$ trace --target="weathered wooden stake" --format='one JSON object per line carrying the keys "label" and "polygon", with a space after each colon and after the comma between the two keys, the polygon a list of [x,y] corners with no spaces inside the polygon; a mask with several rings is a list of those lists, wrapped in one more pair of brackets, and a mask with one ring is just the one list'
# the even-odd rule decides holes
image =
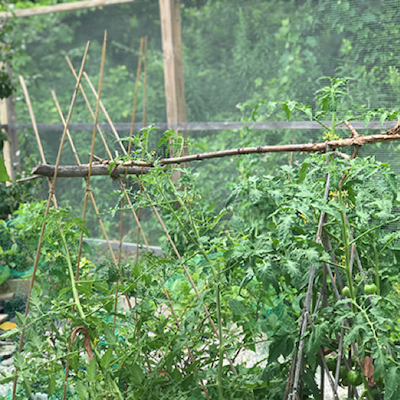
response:
{"label": "weathered wooden stake", "polygon": [[[0,120],[2,125],[8,125],[7,128],[2,130],[7,136],[7,141],[4,142],[3,149],[3,157],[7,172],[11,180],[14,179],[16,172],[19,168],[19,154],[18,137],[16,127],[16,117],[14,101],[14,95],[12,94],[8,98],[0,100]],[[8,65],[4,65],[0,62],[0,68],[4,67],[4,68],[11,78],[12,70]],[[13,184],[10,182],[6,182],[6,187]]]}
{"label": "weathered wooden stake", "polygon": [[[186,140],[187,137],[186,124],[187,123],[183,67],[182,44],[181,29],[180,6],[180,0],[159,0],[162,39],[164,59],[164,75],[167,115],[168,127],[174,129],[177,136],[179,131]],[[188,154],[187,146],[185,144],[181,156],[184,156]],[[179,174],[176,170],[173,177],[175,183],[179,178]],[[183,124],[183,129],[178,127],[178,123]],[[176,156],[171,148],[171,157]]]}

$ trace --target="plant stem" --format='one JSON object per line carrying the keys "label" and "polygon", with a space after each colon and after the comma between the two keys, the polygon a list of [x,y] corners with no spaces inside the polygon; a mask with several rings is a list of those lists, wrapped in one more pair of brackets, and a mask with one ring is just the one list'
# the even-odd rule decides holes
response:
{"label": "plant stem", "polygon": [[362,313],[367,321],[368,325],[370,326],[375,340],[378,347],[381,347],[380,341],[376,333],[373,322],[369,319],[368,314],[365,309],[364,309],[355,302],[353,302],[355,307]]}
{"label": "plant stem", "polygon": [[[192,224],[192,228],[195,234],[197,242],[194,240],[184,225],[174,211],[171,205],[170,206],[174,216],[178,221],[184,229],[186,233],[194,244],[196,244],[202,254],[206,260],[206,261],[212,263],[200,240],[200,235],[198,231],[197,227],[191,215],[191,214],[186,205],[182,200],[180,196],[176,193],[176,189],[170,177],[171,176],[167,176],[167,180],[174,193],[176,199],[177,199],[181,206],[189,216]],[[217,274],[212,265],[210,265],[212,271],[215,279],[217,278]],[[162,189],[161,191],[164,198],[165,198]]]}
{"label": "plant stem", "polygon": [[[364,398],[362,397],[366,396],[367,400],[373,400],[373,399],[370,392],[369,391],[368,387],[367,385],[362,393],[361,392],[360,398]],[[364,385],[366,385],[366,380],[364,377],[363,381],[364,379]]]}
{"label": "plant stem", "polygon": [[[121,400],[123,400],[123,397],[115,381],[115,377],[114,379],[111,379],[112,386],[113,386],[118,399]],[[95,347],[93,350],[93,351],[95,354],[98,361],[97,365],[102,370],[104,377],[106,374],[106,373],[101,366],[101,359],[102,359],[101,355]]]}
{"label": "plant stem", "polygon": [[[345,268],[348,284],[350,291],[351,297],[353,301],[352,303],[356,302],[354,289],[353,287],[352,276],[350,266],[350,248],[348,232],[344,211],[342,209],[341,213],[341,224],[342,236],[345,252]],[[341,191],[341,187],[340,185],[338,190],[339,196],[339,201],[343,208],[344,207],[343,202]],[[353,311],[355,311],[353,304]]]}
{"label": "plant stem", "polygon": [[315,117],[313,117],[313,121],[314,120],[320,124],[320,125],[329,130],[330,130],[330,128],[318,119]]}
{"label": "plant stem", "polygon": [[335,134],[336,122],[336,112],[332,112],[332,124],[330,132],[331,134],[331,138],[333,139]]}
{"label": "plant stem", "polygon": [[375,283],[377,287],[377,295],[380,295],[380,281],[379,262],[379,256],[378,252],[376,248],[376,241],[374,236],[373,242],[373,246],[375,257],[374,267],[375,269]]}
{"label": "plant stem", "polygon": [[[219,342],[219,357],[217,377],[218,396],[219,400],[224,400],[222,381],[223,381],[223,363],[225,350],[224,345],[222,330],[221,298],[220,287],[220,273],[215,271],[210,258],[203,246],[200,239],[200,235],[194,220],[191,215],[190,211],[180,197],[176,192],[176,188],[171,179],[167,174],[167,180],[174,194],[184,211],[188,214],[197,240],[193,239],[187,229],[185,229],[186,234],[190,235],[190,239],[195,243],[206,260],[206,261],[210,263],[210,267],[216,281],[216,294],[217,314],[217,318]],[[172,211],[175,218],[180,221],[178,216],[170,205]],[[161,190],[163,197],[165,196],[162,190]],[[182,222],[180,226],[185,226]]]}
{"label": "plant stem", "polygon": [[218,280],[216,287],[217,314],[217,319],[219,334],[219,361],[218,366],[217,383],[219,400],[224,400],[222,383],[223,377],[223,369],[224,349],[224,345],[222,331],[221,303],[220,288],[220,284]]}
{"label": "plant stem", "polygon": [[354,239],[349,243],[350,245],[356,242],[362,237],[375,230],[385,225],[398,221],[400,218],[400,216],[388,221],[387,221],[372,228],[371,228],[364,232]]}
{"label": "plant stem", "polygon": [[66,240],[63,232],[60,226],[58,224],[58,229],[65,249],[65,253],[68,267],[70,276],[72,290],[75,303],[79,313],[82,319],[85,319],[85,315],[82,308],[79,298],[79,295],[76,286],[75,282],[75,278],[70,257]]}

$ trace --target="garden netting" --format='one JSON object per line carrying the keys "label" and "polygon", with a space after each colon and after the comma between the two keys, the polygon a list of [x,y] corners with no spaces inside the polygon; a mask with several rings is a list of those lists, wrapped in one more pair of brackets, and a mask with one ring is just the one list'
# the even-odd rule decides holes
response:
{"label": "garden netting", "polygon": [[[318,90],[329,83],[328,77],[342,77],[348,80],[339,113],[345,114],[348,109],[363,113],[371,112],[371,119],[377,119],[373,110],[399,111],[400,75],[398,62],[400,6],[397,0],[274,0],[181,0],[182,33],[187,122],[264,121],[286,121],[283,110],[272,114],[259,114],[251,121],[252,108],[260,102],[295,100],[318,108],[315,97]],[[130,3],[83,10],[15,19],[11,37],[15,46],[20,46],[21,54],[15,56],[13,66],[15,80],[22,74],[27,84],[48,164],[55,163],[61,136],[60,120],[50,92],[55,89],[65,117],[76,82],[63,56],[68,55],[77,71],[87,40],[92,41],[86,71],[97,88],[104,30],[108,32],[107,54],[102,100],[114,123],[130,123],[140,39],[148,36],[147,124],[166,124],[163,58],[159,6],[157,1],[137,0]],[[199,174],[197,186],[210,205],[218,200],[221,209],[237,181],[253,175],[275,174],[280,167],[289,163],[298,166],[304,158],[303,154],[274,153],[209,160],[190,164],[192,169]],[[188,132],[192,153],[259,145],[322,142],[327,133],[326,129],[275,129],[261,130],[246,128],[233,130],[197,130]],[[116,241],[119,233],[119,214],[109,210],[118,205],[118,196],[108,196],[120,186],[109,177],[92,177],[91,185],[110,239]],[[82,163],[88,162],[93,129],[76,128],[78,124],[92,124],[92,118],[80,93],[71,120],[71,133]],[[63,207],[69,207],[76,216],[82,216],[85,183],[79,178],[58,178],[56,189],[58,204]],[[394,142],[371,145],[360,150],[359,157],[370,156],[388,164],[400,175],[399,145]],[[29,128],[19,128],[21,168],[31,168],[41,161],[33,130]],[[29,276],[33,264],[32,259],[22,252],[13,258],[14,265],[0,262],[0,282],[21,276]],[[143,227],[150,245],[165,245],[164,236],[150,210],[142,210]],[[22,90],[17,84],[15,99],[18,124],[31,124]],[[136,225],[131,215],[125,212],[124,242],[136,242]],[[90,203],[86,219],[91,238],[102,238],[102,234]],[[144,102],[144,77],[143,72],[140,79],[136,118],[138,128],[142,126]],[[64,166],[76,164],[70,145],[66,142],[61,162]],[[23,311],[24,301],[21,295],[21,302],[5,303],[5,310],[12,318],[16,311]],[[111,131],[106,128],[104,132],[113,153],[120,150]],[[267,311],[281,319],[285,305],[278,302]],[[7,252],[15,244],[9,237],[0,237],[0,247]],[[102,158],[108,158],[99,137],[93,153]],[[163,130],[151,131],[150,145],[155,149]],[[94,109],[96,99],[84,79],[83,86]],[[47,181],[39,182],[42,199],[47,198]],[[291,120],[307,121],[306,115],[292,113]],[[140,188],[130,180],[128,185],[134,195]],[[336,132],[342,139],[349,136],[349,131],[341,129]],[[51,262],[47,259],[39,264],[39,269],[45,270]],[[129,128],[118,130],[121,137],[129,136]],[[372,134],[381,130],[363,129],[359,133]],[[107,123],[105,116],[100,112],[99,123]],[[385,228],[397,231],[398,223]],[[198,267],[203,260],[191,260]],[[174,278],[169,287],[174,288]]]}
{"label": "garden netting", "polygon": [[[294,100],[315,106],[315,92],[330,82],[322,77],[349,77],[344,108],[356,106],[365,111],[384,108],[391,110],[399,105],[400,77],[397,52],[399,41],[400,6],[396,0],[351,0],[263,1],[259,0],[201,1],[181,1],[182,34],[187,117],[189,122],[238,121],[251,115],[251,106],[261,100]],[[108,31],[107,55],[102,100],[114,123],[130,123],[140,38],[148,36],[147,124],[166,123],[163,62],[159,6],[157,1],[139,0],[126,4],[15,19],[12,40],[21,47],[22,53],[14,59],[14,76],[23,75],[27,83],[37,122],[41,124],[61,124],[49,90],[55,89],[65,116],[68,110],[75,80],[63,56],[68,55],[77,71],[87,40],[92,41],[86,70],[96,88],[104,30]],[[322,141],[326,131],[315,129],[253,130],[231,130],[211,131],[206,129],[187,133],[194,145],[190,152],[202,152],[262,144],[283,144]],[[252,168],[263,173],[273,172],[278,166],[289,162],[289,153],[204,161],[190,165],[207,179],[201,179],[202,190],[211,202],[224,199],[243,168]],[[118,216],[106,212],[118,202],[115,196],[107,197],[119,184],[106,177],[93,177],[91,182],[106,228],[113,240],[118,237]],[[59,178],[56,191],[60,206],[70,206],[77,215],[82,215],[84,183],[81,179]],[[359,156],[374,156],[382,162],[387,162],[399,173],[398,145],[393,142],[388,144],[377,144],[361,150]],[[25,167],[33,167],[40,159],[32,129],[19,129],[21,159]],[[54,164],[62,131],[59,127],[53,130],[47,126],[39,129],[47,162]],[[71,131],[82,162],[88,162],[92,129]],[[160,245],[162,233],[147,209],[142,214],[144,228],[153,245]],[[70,124],[91,124],[92,119],[80,94]],[[31,123],[22,92],[18,86],[16,93],[17,123],[26,124]],[[136,120],[139,129],[143,119],[143,71],[140,80]],[[93,211],[89,206],[88,225],[92,237],[103,238]],[[124,231],[124,241],[136,242],[133,218]],[[62,164],[76,164],[68,142],[63,151]],[[110,130],[105,130],[112,152],[120,148]],[[283,113],[257,117],[261,120],[286,120]],[[97,156],[108,158],[99,139],[94,150]],[[83,85],[94,109],[95,98],[84,80]],[[161,135],[162,129],[151,133],[154,148]],[[46,182],[42,181],[43,199],[47,196]],[[305,116],[293,115],[291,120],[307,120]],[[348,137],[348,130],[339,130],[339,137]],[[122,138],[130,133],[128,129],[118,131]],[[301,160],[302,156],[297,154],[293,158],[294,165]],[[364,134],[378,133],[380,130],[362,130]],[[104,115],[100,113],[100,123],[107,123]]]}

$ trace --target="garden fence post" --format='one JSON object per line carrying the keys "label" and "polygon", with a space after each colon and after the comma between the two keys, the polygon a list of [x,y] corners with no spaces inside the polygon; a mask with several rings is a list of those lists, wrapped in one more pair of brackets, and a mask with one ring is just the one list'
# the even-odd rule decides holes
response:
{"label": "garden fence post", "polygon": [[[187,122],[183,69],[182,43],[181,30],[180,0],[159,0],[162,39],[164,59],[164,74],[165,90],[167,114],[168,128],[175,130],[175,136],[180,132],[185,140],[187,138],[186,122]],[[187,144],[185,142],[181,156],[188,155]],[[179,178],[179,174],[176,170],[172,179],[175,183]],[[171,150],[171,157],[175,156],[172,148]],[[181,167],[188,167],[184,163]]]}
{"label": "garden fence post", "polygon": [[[10,179],[13,180],[17,171],[19,170],[19,153],[18,136],[16,128],[16,116],[14,102],[14,96],[12,93],[8,98],[0,100],[0,119],[2,125],[7,125],[7,127],[1,130],[7,135],[7,141],[4,141],[3,152],[4,162]],[[12,72],[11,67],[0,62],[0,68],[4,68],[11,78]],[[12,185],[12,182],[6,182],[7,187],[8,186]]]}

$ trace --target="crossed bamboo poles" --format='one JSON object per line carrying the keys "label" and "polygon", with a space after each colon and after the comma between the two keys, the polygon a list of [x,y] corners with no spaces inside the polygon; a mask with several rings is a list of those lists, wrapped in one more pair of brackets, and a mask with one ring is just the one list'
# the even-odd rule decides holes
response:
{"label": "crossed bamboo poles", "polygon": [[[157,210],[151,201],[151,199],[147,192],[145,192],[147,198],[156,216],[174,251],[178,259],[181,259],[181,257],[161,217]],[[150,251],[150,249],[147,241],[139,221],[138,220],[132,204],[128,194],[125,192],[125,197],[128,201],[130,208],[134,214],[136,222],[138,223],[138,228],[142,236],[146,246],[147,250]],[[197,288],[187,268],[183,262],[182,267],[191,285],[195,292],[197,298],[200,298],[200,293]],[[219,334],[217,328],[214,323],[209,312],[208,308],[203,303],[203,309],[208,319],[217,338],[219,338]],[[104,139],[103,143],[106,149],[107,153],[111,160],[113,159],[111,153],[105,140]],[[233,373],[237,376],[237,372],[234,366],[232,360],[228,359],[229,363]],[[92,91],[96,98],[99,98],[92,84],[90,82],[89,86],[91,87]],[[124,190],[124,185],[121,178],[119,176],[119,180],[122,186],[122,190]],[[89,84],[90,80],[89,77],[86,74],[85,77]],[[124,147],[123,151],[125,155],[129,154]],[[113,122],[109,119],[110,126],[114,127]],[[90,111],[91,109],[89,101],[86,102]],[[113,128],[113,132],[116,132],[115,128]],[[88,98],[84,95],[85,99]],[[101,131],[100,127],[97,128]]]}
{"label": "crossed bamboo poles", "polygon": [[[112,158],[111,153],[101,129],[97,124],[96,116],[93,111],[89,101],[81,85],[80,84],[80,89],[97,128],[101,137],[107,153],[111,160]],[[139,61],[138,72],[135,87],[135,96],[133,110],[131,137],[133,133],[134,119],[136,108],[136,101],[137,91],[140,74],[141,56],[143,43],[144,41],[142,37],[141,43]],[[180,324],[172,305],[171,300],[160,276],[159,277],[160,282],[167,298],[170,309],[179,330],[180,328]],[[141,231],[148,251],[150,250],[147,240],[141,228],[138,216],[136,215],[129,197],[127,193],[126,196],[131,207],[130,208],[138,224],[138,235]],[[116,265],[119,270],[118,264],[121,258],[122,230],[120,227],[118,255],[118,261]],[[87,75],[85,75],[85,79],[90,83],[90,86],[96,94],[97,103],[102,104],[100,101],[100,97],[96,92]],[[114,309],[115,312],[117,307],[118,293],[119,289],[118,288],[119,280],[116,286]],[[59,111],[61,119],[64,122],[58,102],[54,92],[53,98]],[[124,181],[118,176],[121,185],[121,189],[125,192],[126,174]],[[76,78],[77,76],[71,62],[67,56],[66,58],[67,62]],[[192,362],[195,362],[193,354],[187,344],[186,346]],[[207,399],[209,399],[208,392],[203,382],[201,384]],[[106,239],[110,250],[113,255],[113,260],[116,260],[107,237]],[[129,308],[132,309],[129,298],[126,294],[126,297]],[[121,223],[123,223],[123,209],[121,212]],[[148,368],[151,370],[150,364],[147,359]],[[69,134],[72,147],[74,148],[72,140]],[[126,155],[127,154],[125,148],[121,147]],[[114,131],[119,139],[119,137],[114,128]],[[81,251],[81,246],[78,250]],[[115,316],[114,318],[114,325],[115,323]],[[105,110],[104,106],[101,107]],[[147,40],[145,40],[145,41],[147,45]],[[93,156],[93,150],[91,154]]]}
{"label": "crossed bamboo poles", "polygon": [[[54,195],[57,176],[57,171],[60,164],[61,156],[68,126],[71,118],[79,87],[87,57],[90,44],[90,42],[88,42],[85,49],[79,72],[76,86],[72,96],[71,102],[64,129],[56,161],[56,168],[52,183],[51,184],[44,217],[39,238],[38,247],[36,254],[29,288],[27,302],[24,315],[26,319],[29,312],[30,304],[30,298],[35,280],[42,243],[46,225],[46,219],[49,213],[51,201]],[[16,367],[13,387],[12,400],[15,400],[18,375],[18,370]],[[21,354],[25,331],[25,325],[24,323],[21,333],[18,351]]]}
{"label": "crossed bamboo poles", "polygon": [[[154,205],[152,204],[151,199],[146,191],[146,195],[153,210],[175,253],[178,259],[182,259],[171,237],[168,232],[164,223],[160,215]],[[143,231],[128,194],[125,192],[125,197],[128,201],[132,212],[138,225],[138,229],[142,236],[148,251],[150,250],[146,237]],[[200,298],[200,294],[187,268],[183,262],[182,266],[187,277],[191,285],[195,292],[197,298]],[[207,307],[203,304],[204,311],[212,327],[215,336],[219,339],[219,334],[217,329]],[[160,276],[159,278],[162,285],[170,306],[172,314],[173,314],[178,327],[180,329],[179,319],[177,319],[171,303],[170,297],[164,287],[164,285]],[[100,99],[94,88],[87,74],[84,74],[85,78],[89,85],[96,99]],[[107,153],[111,160],[113,158],[103,134],[100,134]],[[84,97],[89,110],[93,116],[93,111],[81,85],[80,88]],[[117,135],[118,140],[120,139],[111,119],[108,117],[108,121],[115,135]],[[227,358],[233,373],[237,377],[237,372],[231,359]],[[125,185],[120,176],[118,178],[120,182],[122,190],[124,191]],[[69,59],[67,58],[68,63],[75,76],[77,76]],[[129,154],[129,147],[128,149],[128,153],[123,146],[123,151],[125,155]],[[98,126],[97,126],[100,133],[102,129]],[[189,355],[191,352],[189,348]],[[104,114],[108,116],[108,113]],[[144,189],[142,185],[143,191]],[[192,361],[194,361],[193,357]],[[132,128],[131,133],[132,135]]]}
{"label": "crossed bamboo poles", "polygon": [[[112,159],[111,153],[101,130],[97,123],[98,119],[99,109],[100,107],[112,125],[112,131],[118,140],[119,136],[112,123],[100,99],[102,79],[104,69],[104,65],[106,42],[106,32],[105,34],[100,73],[99,88],[97,92],[92,85],[88,76],[83,71],[86,60],[89,47],[89,42],[87,45],[82,62],[81,68],[77,76],[70,61],[67,56],[67,61],[77,81],[67,118],[65,120],[54,91],[52,91],[52,96],[59,114],[64,126],[64,129],[60,145],[56,163],[56,171],[54,175],[53,182],[49,181],[49,197],[45,214],[45,219],[49,212],[51,198],[55,202],[54,189],[59,165],[65,139],[67,136],[78,165],[82,164],[81,163],[68,128],[78,89],[80,89],[83,95],[87,105],[95,122],[92,137],[92,147],[90,155],[90,166],[93,160],[94,144],[97,130],[101,138],[106,149],[108,156]],[[84,178],[86,186],[85,198],[83,216],[83,221],[85,220],[88,200],[90,197],[103,234],[115,265],[118,269],[118,263],[116,259],[97,207],[93,193],[90,188],[90,182],[91,168],[89,167],[88,177]],[[42,241],[46,225],[45,221],[43,222],[33,271],[31,281],[25,313],[25,318],[28,314],[29,310],[31,293],[35,279]],[[96,109],[94,113],[81,85],[82,76],[84,76],[96,97]],[[146,237],[143,231],[138,217],[135,212],[129,196],[125,192],[125,197],[129,204],[133,215],[138,226],[138,234],[141,233],[143,240],[148,251],[150,250]],[[172,314],[179,330],[181,329],[180,323],[175,312],[169,295],[160,276],[159,275],[160,282],[167,299]],[[82,251],[83,231],[80,237],[78,256],[78,261],[75,280],[79,280],[79,268]],[[24,91],[33,125],[36,127],[35,120],[32,108],[30,104],[29,95],[25,85],[24,86]],[[45,162],[44,154],[42,148],[39,135],[36,128],[35,132],[43,162]],[[69,364],[67,359],[64,388],[63,399],[65,399]],[[13,389],[13,400],[15,399],[18,374],[18,370],[16,368]],[[21,353],[24,338],[25,326],[23,326],[20,340],[19,351]],[[209,400],[208,390],[202,380],[201,384],[205,397]],[[166,232],[165,226],[156,208],[152,205],[157,217]],[[196,362],[194,356],[188,345],[186,345],[188,353],[192,362]],[[199,297],[199,293],[193,281],[190,277],[191,284],[194,286],[196,293]],[[122,190],[124,190],[125,184],[119,176]],[[121,246],[119,246],[118,261],[120,260]],[[132,138],[133,131],[134,115],[133,119],[131,134]],[[123,145],[121,147],[126,155],[127,153]],[[134,101],[134,111],[136,106],[136,98]],[[186,273],[190,276],[186,267],[184,267]],[[128,296],[127,297],[129,308],[131,309]],[[208,317],[212,321],[207,309]],[[170,241],[172,240],[167,232]],[[147,49],[147,39],[146,41],[146,51]],[[140,73],[138,70],[138,77]]]}

